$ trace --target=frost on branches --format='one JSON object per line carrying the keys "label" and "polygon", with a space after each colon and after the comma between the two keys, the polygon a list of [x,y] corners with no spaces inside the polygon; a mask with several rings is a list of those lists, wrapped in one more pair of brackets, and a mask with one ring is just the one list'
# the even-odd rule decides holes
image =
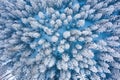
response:
{"label": "frost on branches", "polygon": [[0,0],[0,80],[120,80],[120,0]]}

